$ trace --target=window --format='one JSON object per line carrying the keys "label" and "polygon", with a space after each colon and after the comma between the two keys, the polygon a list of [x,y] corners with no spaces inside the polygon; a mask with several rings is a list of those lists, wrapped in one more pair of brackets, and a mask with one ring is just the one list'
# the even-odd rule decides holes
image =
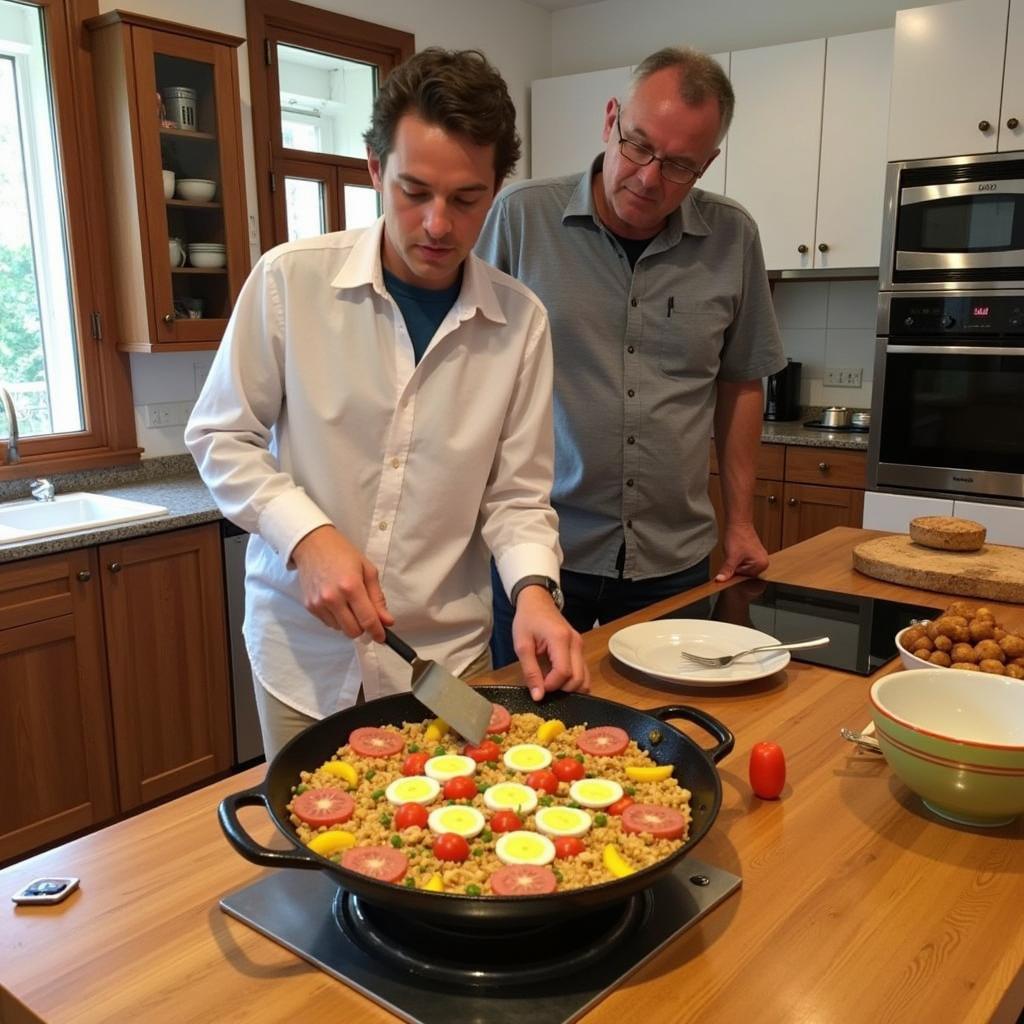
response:
{"label": "window", "polygon": [[247,0],[247,20],[262,247],[266,249],[280,242],[373,223],[379,214],[379,201],[369,178],[362,135],[367,127],[379,82],[392,68],[415,52],[412,35],[286,0]]}
{"label": "window", "polygon": [[95,0],[39,0],[35,2],[0,1],[0,383],[10,392],[16,411],[22,464],[8,465],[9,424],[0,410],[0,475],[10,477],[137,458],[126,362],[103,339],[103,229],[95,203],[86,204],[86,196],[99,193],[97,169],[82,157],[81,126],[91,116],[88,58],[79,48],[78,31],[82,18],[95,13]]}

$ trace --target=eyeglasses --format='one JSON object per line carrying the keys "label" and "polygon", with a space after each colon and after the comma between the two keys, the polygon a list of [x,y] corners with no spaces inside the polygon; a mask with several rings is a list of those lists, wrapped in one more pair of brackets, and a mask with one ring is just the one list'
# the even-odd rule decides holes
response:
{"label": "eyeglasses", "polygon": [[619,148],[622,155],[631,162],[639,166],[646,166],[655,161],[659,163],[661,175],[669,182],[683,185],[690,184],[700,178],[704,172],[663,157],[659,157],[651,150],[623,136],[620,121],[621,107],[617,103],[616,126],[619,137]]}

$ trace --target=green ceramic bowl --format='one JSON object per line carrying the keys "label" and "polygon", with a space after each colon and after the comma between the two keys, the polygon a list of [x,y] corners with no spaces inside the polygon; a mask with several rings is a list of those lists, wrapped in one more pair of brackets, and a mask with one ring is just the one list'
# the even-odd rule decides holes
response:
{"label": "green ceramic bowl", "polygon": [[932,811],[954,822],[977,826],[1005,825],[1024,812],[1024,681],[994,675],[935,667],[893,673],[873,683],[870,693],[872,717],[881,749],[893,771]]}

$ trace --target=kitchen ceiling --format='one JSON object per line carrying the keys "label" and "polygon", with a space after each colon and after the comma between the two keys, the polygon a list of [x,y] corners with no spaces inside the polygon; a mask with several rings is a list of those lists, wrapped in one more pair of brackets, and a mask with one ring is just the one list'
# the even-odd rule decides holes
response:
{"label": "kitchen ceiling", "polygon": [[601,0],[527,0],[528,3],[545,9],[552,12],[594,3],[601,2]]}

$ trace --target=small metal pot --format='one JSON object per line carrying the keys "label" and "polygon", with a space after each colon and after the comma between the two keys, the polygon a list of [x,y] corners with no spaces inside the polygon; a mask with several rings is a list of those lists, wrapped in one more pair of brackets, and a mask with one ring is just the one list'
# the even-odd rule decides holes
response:
{"label": "small metal pot", "polygon": [[860,428],[869,428],[871,416],[869,412],[854,412],[851,417],[850,421],[852,426]]}
{"label": "small metal pot", "polygon": [[846,427],[850,425],[851,414],[849,409],[845,407],[830,407],[823,410],[821,419],[823,426],[830,427]]}

